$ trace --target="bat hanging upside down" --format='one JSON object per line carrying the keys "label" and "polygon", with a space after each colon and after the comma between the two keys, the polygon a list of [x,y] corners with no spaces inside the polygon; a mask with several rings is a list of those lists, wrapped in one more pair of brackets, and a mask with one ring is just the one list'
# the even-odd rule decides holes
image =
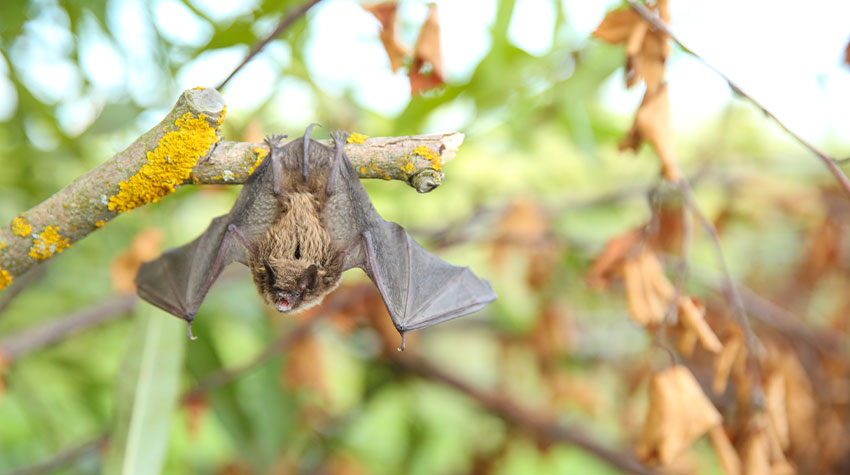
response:
{"label": "bat hanging upside down", "polygon": [[400,350],[404,348],[405,333],[477,311],[497,298],[488,281],[479,278],[470,269],[453,266],[422,248],[397,224],[383,220],[376,211],[344,151],[347,135],[339,132],[332,134],[335,144],[334,149],[310,139],[310,125],[301,141],[282,143],[285,136],[274,135],[266,139],[271,154],[249,177],[230,212],[213,220],[205,232],[191,243],[167,251],[157,259],[142,265],[136,278],[139,295],[149,302],[187,321],[190,339],[192,321],[206,294],[225,267],[235,261],[249,266],[260,295],[282,313],[302,310],[317,304],[338,285],[343,271],[355,267],[361,267],[376,285],[402,338]]}

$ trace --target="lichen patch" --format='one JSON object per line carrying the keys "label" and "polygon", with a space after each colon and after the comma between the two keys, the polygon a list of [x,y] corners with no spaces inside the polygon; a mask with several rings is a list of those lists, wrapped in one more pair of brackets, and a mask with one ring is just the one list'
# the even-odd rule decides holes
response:
{"label": "lichen patch", "polygon": [[32,232],[32,227],[27,223],[25,219],[21,217],[18,217],[12,220],[11,229],[14,234],[18,236],[24,237],[28,235]]}
{"label": "lichen patch", "polygon": [[56,253],[60,253],[71,246],[70,241],[59,234],[59,227],[52,225],[48,225],[42,233],[38,234],[33,234],[34,240],[33,244],[28,254],[34,259],[39,260],[44,260],[49,258]]}
{"label": "lichen patch", "polygon": [[255,153],[257,158],[253,164],[249,167],[248,174],[250,176],[258,166],[262,163],[263,159],[268,155],[268,151],[262,148],[256,147],[251,149]]}
{"label": "lichen patch", "polygon": [[414,149],[414,153],[430,161],[434,170],[440,170],[442,165],[442,161],[441,156],[430,150],[427,146],[423,145]]}
{"label": "lichen patch", "polygon": [[13,282],[13,278],[7,270],[0,268],[0,289],[5,288]]}
{"label": "lichen patch", "polygon": [[188,112],[175,120],[176,130],[166,133],[160,140],[156,148],[147,153],[147,163],[142,166],[137,173],[128,179],[119,183],[119,192],[109,198],[108,210],[120,213],[157,201],[171,192],[190,177],[192,169],[200,158],[205,155],[212,145],[218,140],[215,128],[211,126],[202,114],[197,118]]}
{"label": "lichen patch", "polygon": [[347,143],[353,143],[362,144],[369,137],[365,135],[354,132],[347,139]]}

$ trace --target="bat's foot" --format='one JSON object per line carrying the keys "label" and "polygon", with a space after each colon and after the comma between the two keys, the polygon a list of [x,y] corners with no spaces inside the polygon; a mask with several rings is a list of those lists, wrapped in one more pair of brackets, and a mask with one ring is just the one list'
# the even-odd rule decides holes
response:
{"label": "bat's foot", "polygon": [[279,148],[283,140],[287,138],[287,134],[273,134],[265,137],[265,142],[270,148]]}
{"label": "bat's foot", "polygon": [[303,138],[303,155],[302,160],[303,164],[302,173],[305,184],[307,181],[309,168],[308,164],[309,152],[310,141],[311,141],[310,137],[312,128],[317,125],[321,127],[321,125],[317,123],[311,123],[306,129]]}

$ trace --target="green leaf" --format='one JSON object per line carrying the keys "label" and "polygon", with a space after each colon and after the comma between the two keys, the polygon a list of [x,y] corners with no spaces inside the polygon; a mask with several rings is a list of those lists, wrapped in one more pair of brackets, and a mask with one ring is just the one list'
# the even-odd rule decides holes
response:
{"label": "green leaf", "polygon": [[134,337],[127,350],[117,386],[115,419],[103,473],[110,474],[139,475],[160,473],[165,459],[172,418],[179,397],[180,379],[183,363],[186,335],[183,322],[151,306],[145,305],[140,307],[135,321]]}

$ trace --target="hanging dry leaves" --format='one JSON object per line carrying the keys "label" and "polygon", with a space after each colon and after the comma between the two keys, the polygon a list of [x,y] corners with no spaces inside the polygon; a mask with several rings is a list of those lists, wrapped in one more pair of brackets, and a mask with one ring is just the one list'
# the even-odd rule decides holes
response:
{"label": "hanging dry leaves", "polygon": [[403,66],[404,58],[410,56],[410,49],[400,39],[396,29],[397,2],[385,2],[375,4],[363,5],[363,8],[373,14],[381,24],[380,39],[389,58],[392,71],[396,72]]}
{"label": "hanging dry leaves", "polygon": [[[664,33],[652,28],[650,24],[632,9],[628,8],[623,10],[616,10],[608,13],[592,35],[612,44],[624,43],[626,47],[627,60],[626,67],[626,84],[630,87],[635,84],[638,79],[642,79],[646,84],[648,94],[653,95],[661,87],[664,71],[666,58],[670,53],[670,46],[668,38]],[[667,0],[659,0],[656,5],[650,8],[665,22],[669,22],[669,11],[667,5]]]}
{"label": "hanging dry leaves", "polygon": [[716,453],[721,466],[726,475],[741,475],[741,461],[725,430],[721,425],[717,425],[709,431],[709,436]]}
{"label": "hanging dry leaves", "polygon": [[845,55],[844,62],[849,65],[850,65],[850,42],[848,42],[848,43],[845,50]]}
{"label": "hanging dry leaves", "polygon": [[208,408],[208,402],[206,396],[203,392],[193,392],[183,399],[182,404],[186,411],[187,432],[190,439],[196,439],[201,432],[201,426]]}
{"label": "hanging dry leaves", "polygon": [[737,331],[733,336],[726,341],[721,351],[715,356],[713,365],[714,375],[712,385],[712,391],[717,395],[721,395],[725,393],[733,366],[738,359],[740,353],[746,351],[743,343],[743,336]]}
{"label": "hanging dry leaves", "polygon": [[619,145],[620,150],[630,149],[636,152],[643,141],[648,141],[653,145],[662,163],[662,175],[670,181],[678,181],[682,176],[675,158],[673,147],[673,136],[667,84],[662,84],[655,93],[647,90],[635,116],[635,120],[625,139]]}
{"label": "hanging dry leaves", "polygon": [[697,439],[722,422],[721,415],[710,402],[689,370],[683,366],[675,366],[653,375],[649,390],[649,407],[643,432],[638,443],[638,455],[642,460],[667,465],[672,462]]}
{"label": "hanging dry leaves", "polygon": [[164,235],[160,229],[148,229],[137,234],[134,238],[129,249],[117,255],[111,263],[110,272],[113,289],[117,294],[130,294],[136,292],[135,277],[142,262],[151,260],[159,255]]}
{"label": "hanging dry leaves", "polygon": [[527,259],[526,275],[529,286],[533,289],[539,290],[550,282],[557,263],[558,247],[553,240],[550,218],[542,207],[532,199],[526,198],[519,198],[516,202],[509,206],[497,224],[490,244],[492,261],[496,267],[503,267],[508,256],[519,255]]}
{"label": "hanging dry leaves", "polygon": [[586,277],[586,281],[590,287],[596,290],[601,290],[607,287],[613,277],[619,273],[621,265],[625,259],[640,242],[643,236],[643,232],[641,228],[636,228],[620,235],[614,237],[607,242],[602,252],[596,258],[591,268]]}
{"label": "hanging dry leaves", "polygon": [[429,14],[421,29],[420,34],[414,49],[413,61],[409,73],[412,96],[422,92],[444,84],[444,75],[441,50],[440,31],[436,4],[431,3],[429,7]]}
{"label": "hanging dry leaves", "polygon": [[654,253],[649,249],[645,247],[637,257],[625,259],[622,269],[626,290],[626,295],[631,315],[635,322],[642,326],[654,326],[663,322],[668,309],[674,297],[675,290],[664,273],[660,263]]}

